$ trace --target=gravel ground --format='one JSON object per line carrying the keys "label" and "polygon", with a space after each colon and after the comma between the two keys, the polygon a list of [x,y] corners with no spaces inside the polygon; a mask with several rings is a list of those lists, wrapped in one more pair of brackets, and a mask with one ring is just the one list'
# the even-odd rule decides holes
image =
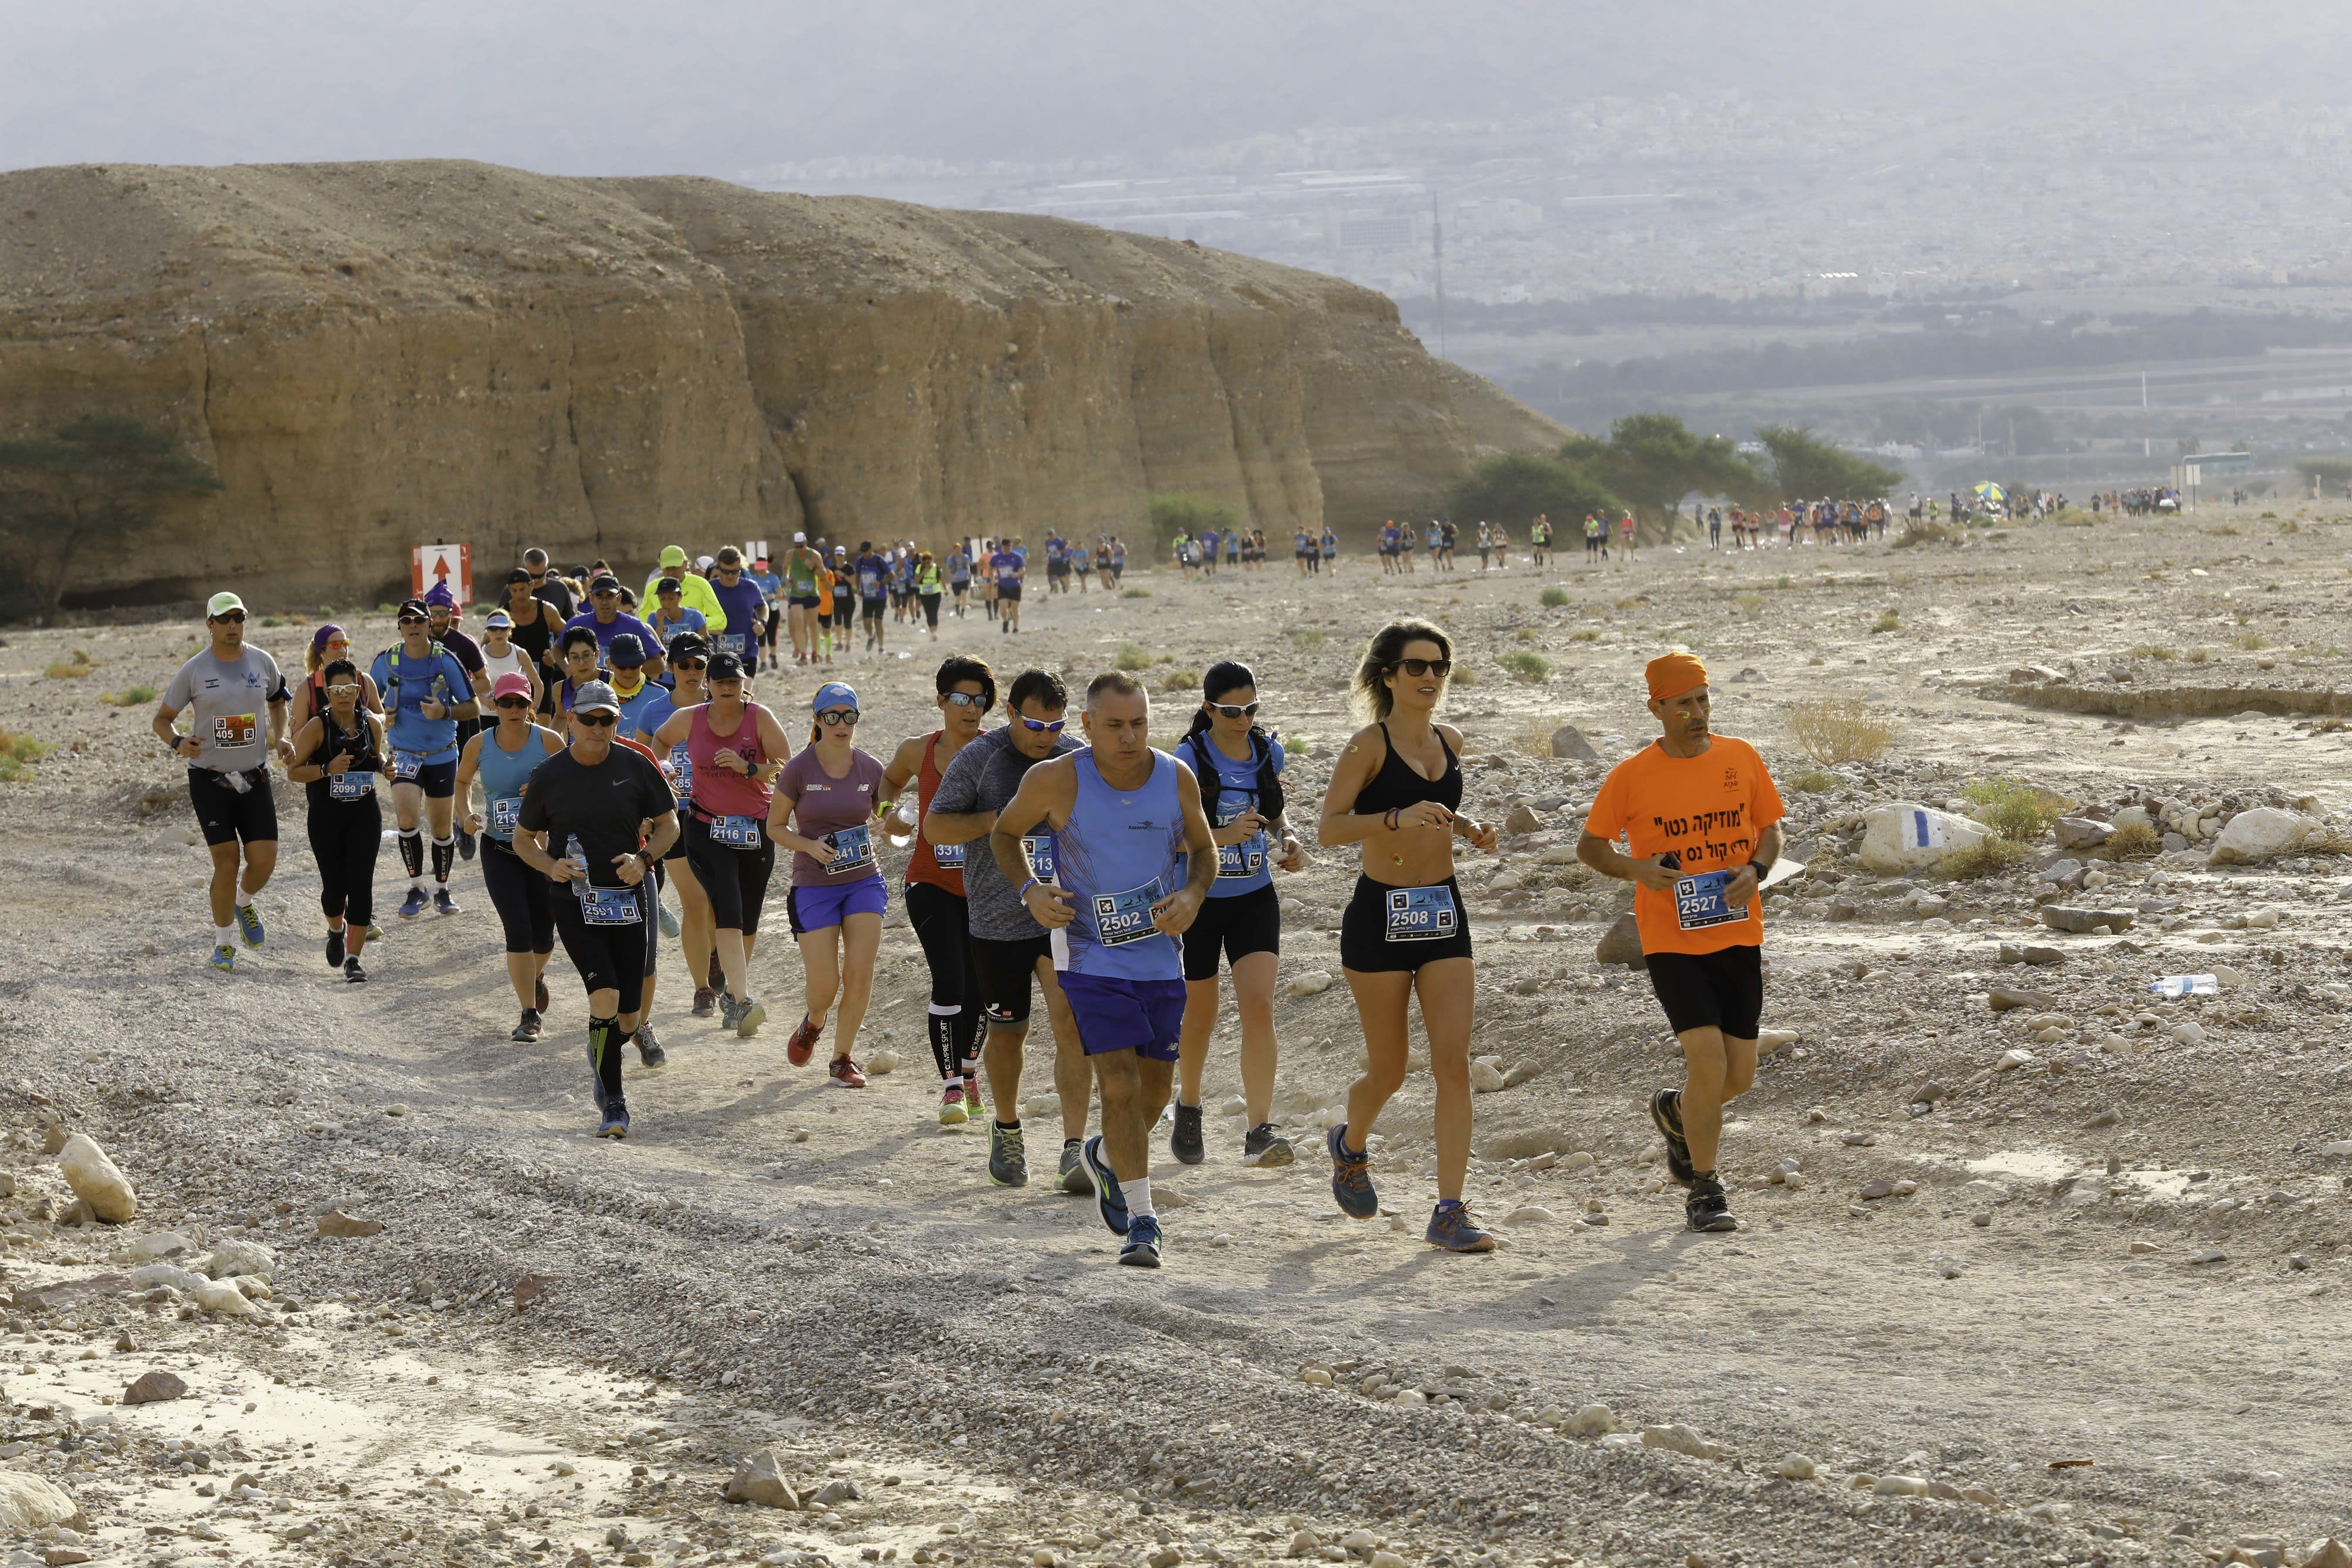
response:
{"label": "gravel ground", "polygon": [[[1417,608],[1452,625],[1475,674],[1452,705],[1472,741],[1470,810],[1521,817],[1497,863],[1465,865],[1482,962],[1476,1051],[1512,1085],[1480,1096],[1472,1198],[1507,1239],[1491,1257],[1438,1255],[1416,1234],[1433,1195],[1425,1079],[1383,1118],[1374,1166],[1392,1217],[1360,1227],[1336,1216],[1318,1145],[1361,1051],[1332,930],[1355,868],[1339,853],[1287,880],[1279,1112],[1302,1150],[1287,1172],[1242,1168],[1230,1014],[1211,1064],[1210,1161],[1156,1180],[1171,1239],[1163,1272],[1128,1271],[1083,1198],[987,1186],[979,1134],[935,1126],[916,945],[892,929],[863,1051],[906,1058],[857,1094],[782,1064],[781,1027],[748,1042],[685,1018],[676,963],[657,1010],[672,1064],[633,1083],[626,1145],[593,1140],[577,988],[559,956],[548,1041],[516,1047],[491,913],[469,866],[460,917],[394,926],[352,988],[319,959],[314,876],[292,796],[268,948],[227,980],[204,974],[203,858],[172,766],[101,694],[162,685],[194,639],[162,624],[12,634],[0,654],[0,724],[58,748],[0,789],[15,897],[0,906],[12,1049],[2,1065],[1,1465],[66,1486],[79,1520],[7,1536],[23,1562],[1118,1563],[1399,1558],[1407,1565],[2292,1561],[2347,1526],[2342,1404],[2352,1082],[2343,1040],[2352,862],[2330,850],[2216,868],[2204,841],[2137,861],[2035,852],[1981,881],[1877,875],[1855,858],[1864,812],[1895,800],[1940,806],[1988,774],[2016,775],[2100,812],[2148,802],[2193,825],[2271,801],[2341,828],[2347,740],[2318,699],[2341,687],[2342,522],[2246,512],[2163,525],[2017,530],[1965,548],[1646,557],[1632,567],[1552,574],[1569,601],[1542,607],[1534,574],[1226,578],[1214,587],[1139,573],[1146,597],[1034,603],[1018,652],[1083,677],[1130,642],[1170,685],[1228,651],[1254,661],[1310,812],[1355,647],[1381,616]],[[1593,955],[1627,897],[1560,860],[1605,766],[1537,755],[1564,721],[1612,760],[1644,737],[1638,666],[1677,642],[1711,660],[1722,729],[1757,740],[1783,784],[1806,873],[1774,892],[1765,1024],[1797,1036],[1769,1058],[1725,1140],[1738,1234],[1686,1234],[1639,1106],[1677,1067],[1645,980]],[[1824,770],[1794,748],[1790,705],[1850,694],[1895,727],[1886,757]],[[53,1119],[101,1143],[142,1195],[132,1224],[80,1224],[47,1142]],[[877,752],[921,723],[931,650],[849,664]],[[138,1266],[189,1266],[233,1237],[272,1249],[237,1316]],[[807,1509],[723,1501],[738,1459],[764,1448]],[[2077,936],[2044,925],[2037,902],[2133,910],[2129,930]],[[782,1018],[799,986],[781,941],[754,967]],[[2153,976],[2221,972],[2219,994],[2159,1003]],[[1021,664],[975,613],[940,643]],[[148,1370],[182,1378],[179,1400],[114,1404]],[[1547,681],[1515,681],[1493,659],[1524,646],[1554,662]],[[357,1238],[318,1233],[327,1209],[383,1227]],[[255,638],[286,658],[303,633],[289,624]],[[1047,1166],[1051,1103],[1030,1100]]]}

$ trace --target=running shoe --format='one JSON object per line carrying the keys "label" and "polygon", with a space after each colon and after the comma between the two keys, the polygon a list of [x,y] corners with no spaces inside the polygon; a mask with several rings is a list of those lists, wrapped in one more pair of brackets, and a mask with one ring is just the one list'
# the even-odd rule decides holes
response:
{"label": "running shoe", "polygon": [[866,1088],[867,1080],[849,1056],[833,1058],[829,1067],[829,1078],[835,1086],[851,1089]]}
{"label": "running shoe", "polygon": [[1124,1236],[1129,1231],[1129,1216],[1123,1192],[1102,1151],[1102,1137],[1097,1134],[1086,1140],[1081,1146],[1082,1162],[1096,1193],[1098,1212],[1107,1227],[1114,1233]]}
{"label": "running shoe", "polygon": [[326,961],[331,968],[340,967],[345,955],[345,935],[343,929],[336,926],[327,933],[325,947]]}
{"label": "running shoe", "polygon": [[223,944],[215,946],[211,956],[207,961],[207,967],[221,973],[233,973],[236,966],[236,952],[233,946]]}
{"label": "running shoe", "polygon": [[1119,1253],[1118,1263],[1124,1266],[1156,1269],[1162,1266],[1163,1234],[1156,1216],[1148,1215],[1135,1218],[1126,1232],[1127,1239]]}
{"label": "running shoe", "polygon": [[1423,1239],[1430,1244],[1454,1252],[1490,1252],[1496,1249],[1496,1239],[1479,1225],[1475,1217],[1465,1202],[1457,1199],[1439,1203],[1434,1208]]}
{"label": "running shoe", "polygon": [[1293,1162],[1294,1152],[1288,1140],[1280,1134],[1273,1124],[1267,1123],[1250,1128],[1245,1135],[1244,1165],[1247,1166],[1266,1167],[1286,1166]]}
{"label": "running shoe", "polygon": [[510,1040],[524,1043],[535,1042],[542,1037],[543,1028],[541,1016],[535,1009],[524,1009],[520,1013],[519,1022],[510,1034]]}
{"label": "running shoe", "polygon": [[345,982],[354,984],[364,983],[368,977],[357,956],[346,956],[342,967]]}
{"label": "running shoe", "polygon": [[990,1151],[987,1168],[992,1185],[1012,1187],[1025,1186],[1027,1180],[1024,1129],[1018,1126],[1008,1128],[996,1124],[992,1118],[990,1124]]}
{"label": "running shoe", "polygon": [[657,921],[661,934],[665,938],[673,939],[680,937],[682,926],[679,917],[667,904],[656,897]]}
{"label": "running shoe", "polygon": [[1092,1190],[1091,1179],[1083,1161],[1081,1150],[1082,1139],[1066,1139],[1062,1148],[1058,1174],[1058,1185],[1062,1191],[1075,1195],[1085,1195]]}
{"label": "running shoe", "polygon": [[413,885],[397,912],[399,917],[404,920],[414,920],[423,914],[427,904],[427,897],[421,884]]}
{"label": "running shoe", "polygon": [[625,1102],[615,1097],[604,1108],[596,1136],[625,1139],[629,1130],[630,1119]]}
{"label": "running shoe", "polygon": [[382,927],[372,924],[367,932],[367,940],[372,943],[383,940],[385,934]]}
{"label": "running shoe", "polygon": [[822,1034],[822,1025],[804,1015],[802,1024],[796,1028],[787,1043],[786,1054],[788,1062],[794,1066],[805,1065],[811,1061],[814,1045]]}
{"label": "running shoe", "polygon": [[470,863],[477,858],[477,836],[472,832],[460,828],[457,834],[457,850],[462,860]]}
{"label": "running shoe", "polygon": [[635,1032],[635,1038],[640,1056],[641,1065],[649,1069],[664,1066],[667,1061],[667,1054],[649,1021],[641,1024]]}
{"label": "running shoe", "polygon": [[718,994],[712,988],[698,986],[689,1015],[698,1018],[709,1018],[716,1015]]}
{"label": "running shoe", "polygon": [[976,1075],[966,1075],[962,1081],[962,1091],[968,1116],[976,1119],[983,1114],[984,1109],[979,1081]]}
{"label": "running shoe", "polygon": [[1690,1230],[1697,1232],[1720,1232],[1737,1230],[1738,1222],[1728,1212],[1725,1191],[1718,1179],[1709,1176],[1695,1181],[1686,1203],[1686,1225]]}
{"label": "running shoe", "polygon": [[608,1103],[608,1093],[603,1082],[593,1035],[585,1050],[591,1067],[592,1099],[600,1113],[605,1110]]}
{"label": "running shoe", "polygon": [[452,915],[460,913],[462,908],[455,900],[446,884],[436,889],[433,898],[434,906],[440,915]]}
{"label": "running shoe", "polygon": [[1669,1089],[1654,1092],[1649,1103],[1649,1116],[1664,1139],[1670,1177],[1679,1186],[1689,1189],[1693,1185],[1695,1173],[1680,1114],[1680,1092]]}
{"label": "running shoe", "polygon": [[1178,1102],[1173,1106],[1173,1127],[1170,1140],[1171,1152],[1179,1162],[1187,1165],[1202,1164],[1205,1154],[1202,1124],[1202,1108],[1199,1104],[1187,1105]]}
{"label": "running shoe", "polygon": [[969,1119],[962,1085],[960,1080],[949,1080],[945,1085],[938,1113],[939,1124],[943,1126],[959,1126],[966,1124]]}
{"label": "running shoe", "polygon": [[551,994],[542,975],[536,979],[533,1006],[533,1010],[543,1015],[549,1009],[551,1003]]}
{"label": "running shoe", "polygon": [[1339,1207],[1352,1218],[1366,1219],[1374,1218],[1379,1210],[1377,1194],[1369,1175],[1368,1153],[1351,1155],[1347,1153],[1344,1139],[1346,1125],[1339,1123],[1327,1133],[1327,1147],[1333,1164],[1332,1192]]}
{"label": "running shoe", "polygon": [[719,1017],[723,1030],[733,1030],[740,1014],[740,1005],[731,995],[722,992],[717,998]]}
{"label": "running shoe", "polygon": [[733,1027],[739,1037],[748,1039],[755,1037],[760,1027],[764,1023],[767,1015],[764,1005],[746,997],[739,1005],[736,1011]]}
{"label": "running shoe", "polygon": [[236,906],[235,917],[239,929],[240,939],[247,947],[257,949],[264,946],[266,936],[264,926],[256,906],[249,903]]}

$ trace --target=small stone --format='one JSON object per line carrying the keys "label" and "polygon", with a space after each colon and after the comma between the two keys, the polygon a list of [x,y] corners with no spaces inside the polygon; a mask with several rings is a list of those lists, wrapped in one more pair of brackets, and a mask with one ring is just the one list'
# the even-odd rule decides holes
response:
{"label": "small stone", "polygon": [[2019,949],[2020,959],[2023,963],[2031,966],[2042,967],[2063,964],[2066,955],[2059,949],[2046,946],[2028,944]]}
{"label": "small stone", "polygon": [[2086,1130],[2094,1130],[2116,1125],[2122,1119],[2120,1112],[2113,1107],[2102,1111],[2084,1124]]}
{"label": "small stone", "polygon": [[127,1386],[121,1401],[125,1406],[180,1399],[186,1392],[186,1385],[179,1376],[166,1371],[153,1370],[142,1375]]}
{"label": "small stone", "polygon": [[1327,971],[1310,970],[1293,977],[1285,988],[1289,995],[1301,998],[1316,996],[1330,989],[1335,982],[1334,977]]}
{"label": "small stone", "polygon": [[1317,1533],[1310,1529],[1300,1529],[1292,1536],[1286,1553],[1293,1558],[1320,1557],[1323,1544]]}
{"label": "small stone", "polygon": [[2140,1256],[2155,1253],[2160,1249],[2158,1244],[2152,1241],[2137,1239],[2130,1242],[2127,1249],[2130,1255]]}
{"label": "small stone", "polygon": [[1549,737],[1550,754],[1553,758],[1589,761],[1602,760],[1600,754],[1576,726],[1563,725],[1555,729]]}
{"label": "small stone", "polygon": [[1874,1146],[1876,1142],[1875,1134],[1865,1131],[1850,1131],[1841,1135],[1841,1144],[1850,1147],[1864,1147]]}
{"label": "small stone", "polygon": [[1991,1489],[1980,1486],[1962,1487],[1960,1492],[1962,1499],[1979,1505],[1989,1507],[1998,1506],[1999,1499],[1997,1492]]}
{"label": "small stone", "polygon": [[234,1282],[199,1280],[187,1293],[188,1299],[202,1310],[216,1315],[232,1316],[251,1316],[258,1312],[250,1300]]}
{"label": "small stone", "polygon": [[1618,917],[1596,945],[1595,962],[1601,965],[1623,965],[1638,968],[1646,967],[1635,916],[1630,913]]}
{"label": "small stone", "polygon": [[1507,814],[1504,823],[1504,832],[1514,836],[1538,831],[1544,825],[1542,817],[1528,806],[1523,804],[1513,809]]}
{"label": "small stone", "polygon": [[1303,1368],[1299,1375],[1302,1382],[1318,1387],[1329,1387],[1335,1385],[1334,1375],[1328,1369],[1318,1366]]}
{"label": "small stone", "polygon": [[2053,904],[2041,906],[2039,915],[2043,924],[2055,929],[2074,934],[2090,934],[2095,926],[2105,925],[2111,933],[2118,933],[2130,929],[2137,919],[2137,910],[2098,910]]}
{"label": "small stone", "polygon": [[1871,1490],[1875,1496],[1924,1496],[1927,1490],[1927,1482],[1924,1478],[1898,1475],[1889,1475],[1877,1478]]}
{"label": "small stone", "polygon": [[1616,1418],[1611,1408],[1604,1404],[1589,1403],[1578,1407],[1569,1423],[1570,1430],[1578,1436],[1599,1437],[1616,1431]]}
{"label": "small stone", "polygon": [[1782,1457],[1776,1467],[1776,1474],[1784,1479],[1795,1480],[1814,1479],[1818,1471],[1815,1462],[1801,1452],[1791,1451]]}
{"label": "small stone", "polygon": [[193,1252],[195,1244],[186,1236],[174,1232],[161,1232],[142,1236],[134,1239],[125,1250],[125,1257],[132,1262],[146,1262],[178,1257]]}
{"label": "small stone", "polygon": [[58,1152],[58,1166],[69,1186],[97,1218],[110,1224],[123,1224],[137,1213],[137,1194],[102,1148],[86,1134],[75,1134],[67,1139]]}
{"label": "small stone", "polygon": [[1379,1543],[1379,1538],[1367,1529],[1359,1529],[1349,1533],[1339,1543],[1344,1551],[1353,1553],[1366,1552],[1375,1548]]}
{"label": "small stone", "polygon": [[1473,1061],[1469,1071],[1470,1086],[1475,1093],[1488,1093],[1502,1091],[1506,1086],[1504,1077],[1492,1058],[1482,1058]]}
{"label": "small stone", "polygon": [[1640,1434],[1643,1447],[1663,1448],[1702,1458],[1717,1458],[1722,1452],[1718,1446],[1709,1442],[1687,1426],[1677,1424],[1646,1426]]}
{"label": "small stone", "polygon": [[1993,1218],[1990,1212],[1979,1210],[1969,1216],[1969,1223],[1974,1227],[1981,1228],[1990,1227]]}
{"label": "small stone", "polygon": [[2206,1033],[2203,1027],[2192,1020],[2184,1020],[2172,1028],[2168,1032],[2169,1038],[2178,1043],[2188,1045],[2200,1045],[2205,1040]]}
{"label": "small stone", "polygon": [[2227,1261],[2227,1251],[2218,1248],[2200,1249],[2189,1259],[2191,1265],[2206,1265]]}
{"label": "small stone", "polygon": [[1864,1201],[1878,1201],[1893,1196],[1895,1184],[1885,1178],[1874,1178],[1861,1188],[1858,1195]]}
{"label": "small stone", "polygon": [[1554,1211],[1538,1205],[1527,1205],[1513,1208],[1504,1216],[1505,1222],[1514,1224],[1528,1224],[1548,1222],[1555,1218]]}
{"label": "small stone", "polygon": [[1991,1010],[1998,1012],[2028,1007],[2039,1010],[2050,1010],[2057,1006],[2056,998],[2048,993],[2033,990],[1996,988],[1989,993],[1989,1004]]}
{"label": "small stone", "polygon": [[61,1121],[56,1120],[53,1114],[45,1126],[43,1147],[45,1155],[54,1155],[61,1153],[70,1140],[71,1135]]}
{"label": "small stone", "polygon": [[355,1218],[345,1214],[339,1209],[331,1209],[317,1218],[316,1233],[321,1237],[361,1238],[380,1234],[383,1228],[383,1222],[374,1219]]}
{"label": "small stone", "polygon": [[2021,1047],[2005,1051],[1994,1063],[1994,1071],[2013,1071],[2032,1064],[2036,1059],[2034,1053]]}

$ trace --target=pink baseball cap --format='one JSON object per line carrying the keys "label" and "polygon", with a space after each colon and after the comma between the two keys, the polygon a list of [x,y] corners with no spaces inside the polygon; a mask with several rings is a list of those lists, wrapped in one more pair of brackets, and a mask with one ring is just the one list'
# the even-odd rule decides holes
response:
{"label": "pink baseball cap", "polygon": [[531,695],[532,689],[529,678],[520,673],[509,673],[499,676],[494,685],[493,700],[518,695],[528,697]]}

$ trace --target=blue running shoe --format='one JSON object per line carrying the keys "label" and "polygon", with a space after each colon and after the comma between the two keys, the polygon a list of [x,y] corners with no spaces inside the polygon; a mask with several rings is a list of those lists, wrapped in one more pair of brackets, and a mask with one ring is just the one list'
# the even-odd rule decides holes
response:
{"label": "blue running shoe", "polygon": [[266,941],[265,929],[256,906],[249,903],[236,906],[235,915],[242,941],[247,948],[260,948]]}
{"label": "blue running shoe", "polygon": [[604,1108],[597,1136],[625,1139],[629,1129],[630,1120],[625,1103],[615,1098]]}
{"label": "blue running shoe", "polygon": [[231,946],[224,944],[215,946],[211,956],[207,961],[207,967],[216,972],[225,974],[233,973],[236,967],[236,950]]}
{"label": "blue running shoe", "polygon": [[1146,1215],[1133,1218],[1127,1232],[1127,1240],[1119,1254],[1118,1262],[1124,1266],[1156,1269],[1162,1265],[1163,1238],[1161,1228],[1156,1216]]}
{"label": "blue running shoe", "polygon": [[413,885],[397,912],[399,917],[404,920],[413,920],[421,915],[427,904],[427,897],[422,885]]}
{"label": "blue running shoe", "polygon": [[1479,1225],[1473,1212],[1462,1199],[1442,1201],[1434,1208],[1424,1239],[1430,1244],[1452,1251],[1465,1253],[1490,1252],[1496,1249],[1496,1239]]}
{"label": "blue running shoe", "polygon": [[434,905],[438,914],[445,915],[456,915],[461,912],[461,907],[455,900],[446,885],[437,888],[434,894]]}
{"label": "blue running shoe", "polygon": [[1118,1179],[1103,1155],[1101,1136],[1097,1134],[1087,1138],[1081,1148],[1082,1162],[1094,1185],[1099,1214],[1107,1227],[1114,1233],[1124,1236],[1129,1232],[1129,1217],[1125,1198]]}
{"label": "blue running shoe", "polygon": [[601,1113],[606,1110],[608,1103],[608,1093],[603,1082],[596,1046],[593,1039],[586,1048],[586,1054],[591,1065],[592,1094],[597,1109]]}
{"label": "blue running shoe", "polygon": [[1346,1124],[1339,1124],[1327,1132],[1327,1147],[1333,1164],[1332,1190],[1336,1203],[1347,1215],[1362,1220],[1375,1218],[1379,1211],[1377,1194],[1370,1177],[1368,1154],[1349,1154],[1345,1145]]}

